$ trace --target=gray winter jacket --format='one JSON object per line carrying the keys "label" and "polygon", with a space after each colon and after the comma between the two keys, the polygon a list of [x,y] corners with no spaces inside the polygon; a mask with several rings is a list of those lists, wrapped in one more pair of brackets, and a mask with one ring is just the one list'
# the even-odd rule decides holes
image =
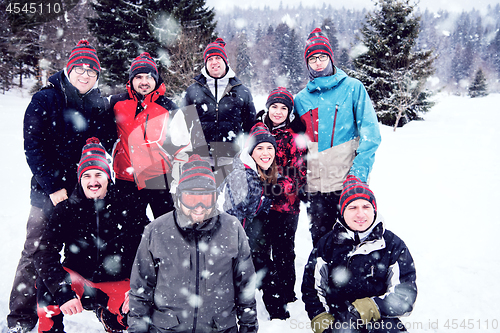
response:
{"label": "gray winter jacket", "polygon": [[147,332],[238,332],[237,321],[241,328],[251,330],[257,328],[257,320],[255,294],[255,272],[246,235],[239,221],[234,217],[223,212],[193,227],[181,228],[178,214],[175,210],[156,219],[146,227],[135,260],[131,275],[130,309],[128,333]]}

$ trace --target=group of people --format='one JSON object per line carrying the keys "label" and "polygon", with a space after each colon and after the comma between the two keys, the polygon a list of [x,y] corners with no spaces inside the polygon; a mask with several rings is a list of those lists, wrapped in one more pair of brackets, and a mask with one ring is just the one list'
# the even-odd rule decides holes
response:
{"label": "group of people", "polygon": [[[255,291],[260,288],[269,319],[285,320],[291,316],[286,306],[296,300],[295,241],[301,202],[305,202],[314,247],[304,271],[301,293],[314,332],[390,332],[405,331],[398,317],[411,312],[417,293],[413,260],[403,241],[385,228],[372,191],[367,184],[380,138],[377,119],[370,99],[361,82],[350,77],[333,63],[333,52],[327,37],[316,27],[307,38],[304,55],[310,78],[306,87],[294,97],[284,86],[270,91],[265,109],[257,114],[251,94],[230,68],[224,42],[220,37],[205,47],[203,69],[186,91],[180,108],[165,95],[166,89],[153,58],[145,51],[132,61],[125,93],[104,98],[97,87],[101,68],[95,49],[84,39],[72,50],[66,67],[49,78],[49,85],[34,95],[25,113],[24,134],[26,157],[33,175],[31,186],[31,209],[27,226],[27,236],[10,297],[9,332],[30,332],[38,322],[38,332],[64,332],[63,316],[93,310],[107,332],[258,332]],[[154,218],[151,222],[146,212],[149,205]]]}

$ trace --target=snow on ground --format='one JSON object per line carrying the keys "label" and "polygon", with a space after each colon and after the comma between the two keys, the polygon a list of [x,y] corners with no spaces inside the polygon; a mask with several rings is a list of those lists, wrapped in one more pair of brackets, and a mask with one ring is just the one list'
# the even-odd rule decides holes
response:
{"label": "snow on ground", "polygon": [[[382,143],[377,153],[370,183],[377,199],[380,213],[385,217],[386,225],[406,242],[415,260],[419,292],[415,308],[411,316],[402,319],[410,332],[498,331],[500,327],[498,274],[500,273],[499,246],[497,236],[500,232],[500,219],[498,213],[500,181],[500,141],[497,134],[500,121],[500,94],[494,94],[483,98],[472,99],[465,97],[438,95],[436,105],[425,117],[425,121],[415,121],[393,133],[392,128],[381,126]],[[22,126],[24,111],[31,98],[27,93],[8,92],[0,96],[1,114],[0,130],[1,182],[4,190],[0,193],[0,266],[3,272],[0,283],[0,332],[5,328],[5,318],[8,312],[8,300],[16,266],[24,243],[26,222],[29,210],[29,186],[31,174],[25,160],[23,149]],[[291,319],[267,321],[261,298],[258,293],[260,332],[311,332],[303,303],[299,300],[290,305]],[[296,242],[297,293],[300,298],[300,283],[304,266],[312,247],[305,210],[302,210]],[[67,318],[67,332],[84,333],[105,332],[91,312]],[[255,96],[257,110],[264,108],[266,96]]]}

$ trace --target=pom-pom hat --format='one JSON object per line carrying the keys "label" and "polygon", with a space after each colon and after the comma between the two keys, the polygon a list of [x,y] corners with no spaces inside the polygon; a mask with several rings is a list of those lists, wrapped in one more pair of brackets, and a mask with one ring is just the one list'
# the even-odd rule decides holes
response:
{"label": "pom-pom hat", "polygon": [[214,174],[210,165],[207,161],[203,161],[198,155],[192,155],[189,160],[189,161],[184,164],[182,168],[182,172],[179,178],[177,189],[178,193],[186,190],[201,189],[205,191],[216,191],[216,183]]}
{"label": "pom-pom hat", "polygon": [[275,139],[265,124],[261,122],[259,122],[254,125],[250,131],[249,136],[246,142],[246,147],[248,147],[248,155],[252,155],[253,151],[257,145],[263,142],[270,142],[274,147],[277,151],[277,144]]}
{"label": "pom-pom hat", "polygon": [[129,80],[131,80],[138,74],[144,73],[149,74],[154,78],[156,83],[158,83],[159,75],[156,63],[152,58],[148,52],[143,52],[137,57],[132,61],[131,66],[129,72]]}
{"label": "pom-pom hat", "polygon": [[373,193],[370,189],[367,184],[363,182],[353,175],[349,175],[346,179],[343,184],[343,190],[342,190],[339,202],[341,216],[343,216],[345,210],[348,205],[355,200],[362,199],[366,200],[371,203],[376,214],[377,208],[375,197]]}
{"label": "pom-pom hat", "polygon": [[90,43],[86,40],[80,40],[76,46],[75,46],[70,54],[68,62],[66,66],[67,71],[68,75],[75,66],[80,66],[87,65],[98,73],[101,71],[100,63],[97,54],[96,49],[90,45]]}
{"label": "pom-pom hat", "polygon": [[217,55],[221,57],[224,61],[227,66],[228,61],[227,52],[226,54],[225,45],[226,45],[225,41],[221,38],[217,38],[214,42],[208,44],[204,51],[203,55],[204,63],[206,64],[208,58],[212,56]]}
{"label": "pom-pom hat", "polygon": [[333,62],[333,51],[329,40],[326,35],[322,32],[320,28],[315,28],[310,34],[307,39],[304,54],[304,58],[307,64],[307,59],[311,56],[317,54],[327,54]]}
{"label": "pom-pom hat", "polygon": [[82,155],[78,165],[77,173],[79,182],[83,173],[91,169],[97,169],[105,173],[111,181],[111,170],[110,165],[106,157],[106,152],[104,148],[100,143],[99,139],[95,137],[90,137],[92,138],[87,139],[86,144],[82,150]]}
{"label": "pom-pom hat", "polygon": [[291,93],[287,91],[287,89],[283,87],[279,87],[273,90],[272,90],[268,97],[266,104],[266,107],[268,110],[270,106],[275,103],[281,103],[285,105],[288,109],[289,114],[293,109],[294,103],[293,97]]}

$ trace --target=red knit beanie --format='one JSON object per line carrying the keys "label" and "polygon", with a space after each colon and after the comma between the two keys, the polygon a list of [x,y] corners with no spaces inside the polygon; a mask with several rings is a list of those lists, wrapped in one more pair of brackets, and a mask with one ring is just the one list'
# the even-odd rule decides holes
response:
{"label": "red knit beanie", "polygon": [[329,40],[326,35],[324,35],[320,28],[315,28],[310,34],[307,39],[304,55],[304,60],[305,58],[307,64],[307,59],[311,56],[320,53],[329,55],[331,61],[333,61],[333,51],[331,46]]}
{"label": "red knit beanie", "polygon": [[70,55],[66,68],[68,75],[74,67],[79,66],[88,65],[89,67],[99,73],[101,70],[100,63],[97,54],[96,49],[90,45],[90,43],[86,40],[80,40],[76,46],[73,49]]}
{"label": "red knit beanie", "polygon": [[208,43],[203,55],[205,65],[206,63],[208,58],[212,56],[217,55],[221,57],[224,61],[227,66],[228,60],[228,59],[225,48],[226,43],[225,42],[222,38],[218,38],[213,42],[209,44]]}

